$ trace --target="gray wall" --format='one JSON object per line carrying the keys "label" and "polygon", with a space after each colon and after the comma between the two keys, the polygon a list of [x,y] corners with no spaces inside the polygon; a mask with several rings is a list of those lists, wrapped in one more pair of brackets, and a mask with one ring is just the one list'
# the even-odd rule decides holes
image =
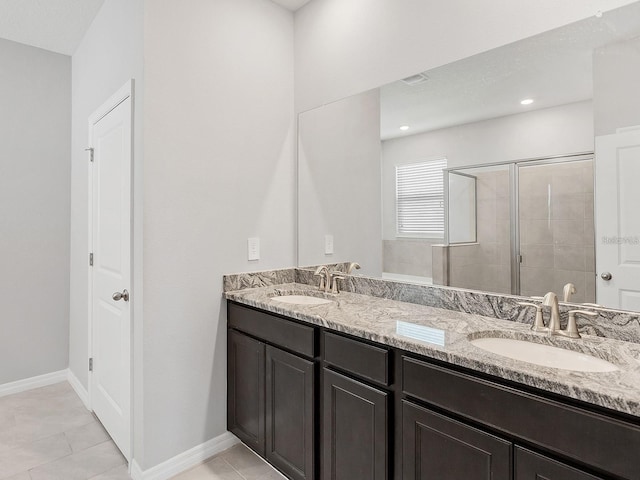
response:
{"label": "gray wall", "polygon": [[[183,0],[150,0],[145,3],[145,78],[144,247],[144,468],[148,468],[226,432],[226,305],[222,297],[222,277],[225,273],[293,266],[295,262],[295,181],[293,81],[293,14],[267,0],[191,0],[186,7]],[[252,262],[247,261],[247,238],[256,236],[261,238],[261,260]]]}
{"label": "gray wall", "polygon": [[[356,261],[363,267],[358,273],[373,276],[380,276],[382,272],[381,215],[381,184],[380,105],[379,90],[375,89],[304,113],[299,116],[298,169],[299,186],[298,259],[300,266]],[[334,255],[325,255],[325,234],[331,234],[334,238]]]}
{"label": "gray wall", "polygon": [[[134,284],[131,288],[134,332],[133,344],[134,354],[134,397],[136,402],[141,402],[142,337],[141,302],[142,182],[142,154],[143,150],[142,133],[143,77],[143,0],[107,0],[101,9],[72,58],[72,107],[71,236],[70,280],[71,290],[69,368],[86,389],[88,385],[88,261],[88,158],[85,150],[88,140],[88,117],[131,78],[135,79],[133,181],[134,187],[134,248],[133,252],[134,274]],[[134,458],[142,454],[141,433],[142,425],[141,405],[134,403],[133,410],[136,425],[134,429]]]}
{"label": "gray wall", "polygon": [[597,136],[615,133],[618,128],[640,125],[640,91],[638,84],[640,77],[640,37],[631,40],[602,47],[594,51],[594,92],[595,132]]}
{"label": "gray wall", "polygon": [[0,300],[3,309],[0,319],[0,385],[6,383],[65,369],[68,363],[69,299],[69,206],[71,76],[71,62],[68,56],[62,55],[0,39]]}

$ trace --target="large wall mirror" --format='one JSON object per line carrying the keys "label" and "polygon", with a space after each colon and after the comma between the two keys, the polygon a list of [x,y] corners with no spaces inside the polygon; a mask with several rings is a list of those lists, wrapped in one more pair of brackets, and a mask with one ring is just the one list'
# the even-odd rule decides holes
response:
{"label": "large wall mirror", "polygon": [[358,261],[362,268],[357,274],[420,283],[445,285],[493,292],[537,296],[552,290],[574,303],[593,303],[625,310],[640,311],[640,45],[640,1],[627,6],[386,85],[300,114],[298,170],[298,266]]}

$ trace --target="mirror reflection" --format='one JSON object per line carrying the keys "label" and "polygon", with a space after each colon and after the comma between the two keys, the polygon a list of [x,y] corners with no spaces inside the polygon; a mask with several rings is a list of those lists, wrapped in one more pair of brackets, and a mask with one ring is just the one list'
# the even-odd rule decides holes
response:
{"label": "mirror reflection", "polygon": [[599,303],[613,308],[640,311],[640,216],[633,210],[640,202],[636,181],[640,176],[640,45],[640,1],[598,17],[591,18],[383,86],[301,114],[299,121],[299,229],[298,262],[299,266],[356,261],[363,267],[357,274],[406,281],[533,296],[552,291],[574,303]]}

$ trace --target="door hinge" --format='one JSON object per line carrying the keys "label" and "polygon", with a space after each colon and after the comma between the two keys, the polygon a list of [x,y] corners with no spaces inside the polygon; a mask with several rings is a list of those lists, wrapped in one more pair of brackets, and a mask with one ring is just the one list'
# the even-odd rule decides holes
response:
{"label": "door hinge", "polygon": [[523,257],[522,255],[518,255],[518,263],[522,264],[523,262]]}
{"label": "door hinge", "polygon": [[92,266],[94,265],[94,255],[93,253],[89,253],[89,265]]}
{"label": "door hinge", "polygon": [[93,358],[89,358],[89,371],[92,372],[93,370]]}
{"label": "door hinge", "polygon": [[90,152],[89,156],[90,160],[90,162],[94,162],[94,149],[90,147],[88,148],[87,148],[84,150]]}

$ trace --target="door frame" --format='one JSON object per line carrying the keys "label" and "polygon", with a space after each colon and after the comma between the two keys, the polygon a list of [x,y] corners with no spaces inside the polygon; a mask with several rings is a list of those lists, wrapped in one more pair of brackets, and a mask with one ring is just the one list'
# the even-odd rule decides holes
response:
{"label": "door frame", "polygon": [[[89,359],[93,357],[93,289],[93,269],[89,262],[89,254],[94,253],[93,230],[93,208],[94,194],[93,189],[94,171],[92,157],[94,152],[93,140],[94,126],[127,99],[131,99],[131,173],[131,201],[129,207],[131,213],[130,218],[130,249],[131,255],[129,269],[131,284],[128,289],[131,293],[130,308],[130,391],[130,418],[129,433],[131,449],[131,458],[127,458],[128,463],[133,460],[134,397],[134,383],[133,379],[134,365],[134,358],[133,351],[134,347],[133,336],[135,292],[133,273],[134,230],[133,205],[133,194],[134,184],[133,179],[134,149],[134,91],[135,83],[134,79],[130,79],[88,117],[88,173],[87,177],[88,187],[88,226],[87,232],[88,240],[87,267],[88,303],[88,350],[87,369]],[[93,413],[93,386],[92,371],[88,371],[88,399],[87,406]]]}

